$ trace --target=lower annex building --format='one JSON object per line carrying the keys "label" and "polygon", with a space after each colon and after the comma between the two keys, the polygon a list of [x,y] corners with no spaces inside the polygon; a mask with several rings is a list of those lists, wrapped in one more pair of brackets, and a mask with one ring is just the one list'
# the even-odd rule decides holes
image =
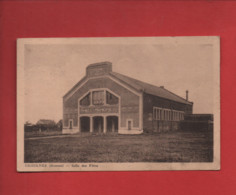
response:
{"label": "lower annex building", "polygon": [[121,134],[139,134],[145,131],[153,131],[158,132],[177,129],[179,121],[183,120],[185,114],[192,114],[193,103],[187,100],[187,94],[185,99],[174,94],[163,87],[158,87],[129,77],[112,71],[112,64],[109,62],[103,62],[92,64],[87,66],[86,71],[86,75],[70,90],[63,96],[63,133],[72,133],[85,132],[98,133],[117,132]]}

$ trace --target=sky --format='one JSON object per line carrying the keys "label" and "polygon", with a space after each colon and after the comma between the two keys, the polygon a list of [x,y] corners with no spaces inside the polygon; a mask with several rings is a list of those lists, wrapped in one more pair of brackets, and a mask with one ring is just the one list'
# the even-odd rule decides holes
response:
{"label": "sky", "polygon": [[213,87],[214,83],[213,78],[213,46],[210,44],[202,44],[185,43],[183,44],[157,43],[149,44],[93,44],[29,44],[25,45],[24,58],[24,64],[25,106],[25,120],[35,124],[39,119],[51,119],[57,122],[62,118],[62,96],[69,90],[84,76],[87,65],[98,62],[107,61],[111,62],[114,71],[157,86],[163,86],[167,89],[180,96],[185,98],[185,91],[189,90],[189,100],[194,102],[193,113],[213,113]]}

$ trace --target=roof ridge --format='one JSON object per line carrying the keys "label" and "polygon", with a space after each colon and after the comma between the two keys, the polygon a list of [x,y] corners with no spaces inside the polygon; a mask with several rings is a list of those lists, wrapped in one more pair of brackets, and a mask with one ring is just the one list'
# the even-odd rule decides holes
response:
{"label": "roof ridge", "polygon": [[148,85],[152,85],[151,86],[160,88],[160,87],[153,84],[148,83],[137,79],[135,79],[126,75],[120,73],[114,72],[113,71],[110,73],[113,73],[121,75],[130,79],[135,80],[135,81],[144,83]]}
{"label": "roof ridge", "polygon": [[130,87],[138,91],[141,91],[135,88],[135,87],[130,84],[119,78],[115,75],[112,73],[118,74],[122,76],[127,77],[130,79],[137,80],[135,79],[134,79],[125,75],[115,72],[113,72],[113,71],[109,73],[110,75],[123,82]]}
{"label": "roof ridge", "polygon": [[[177,98],[179,98],[186,103],[190,103],[189,104],[193,102],[188,101],[184,98],[170,91],[165,88],[160,87],[153,84],[148,83],[140,80],[136,79],[133,78],[120,73],[115,72],[111,71],[113,72],[109,72],[114,76],[119,75],[128,78],[126,79],[130,79],[138,83],[134,83],[140,87],[144,87],[142,86],[140,86],[139,83],[142,84],[144,84],[152,87],[157,88],[160,90],[164,90],[168,93],[176,97]],[[150,94],[152,93],[148,93],[145,89],[141,89],[146,93]],[[124,81],[127,85],[128,83]],[[176,101],[178,100],[174,100],[173,99],[171,100]],[[169,99],[171,98],[167,98],[165,99]],[[163,98],[165,98],[164,96]],[[113,73],[115,74],[112,74]]]}

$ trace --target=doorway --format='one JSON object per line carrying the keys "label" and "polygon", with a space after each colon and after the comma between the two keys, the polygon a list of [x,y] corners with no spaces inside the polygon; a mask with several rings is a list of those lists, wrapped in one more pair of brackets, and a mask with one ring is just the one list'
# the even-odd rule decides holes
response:
{"label": "doorway", "polygon": [[118,117],[116,116],[108,116],[107,119],[107,132],[118,132]]}
{"label": "doorway", "polygon": [[98,116],[94,117],[93,118],[93,129],[94,127],[93,132],[98,133],[102,133],[103,131],[103,125],[104,127],[103,122],[103,117]]}
{"label": "doorway", "polygon": [[73,127],[73,121],[71,120],[69,120],[69,129],[72,129]]}
{"label": "doorway", "polygon": [[128,130],[131,130],[132,128],[132,121],[130,120],[128,120]]}
{"label": "doorway", "polygon": [[80,117],[80,131],[83,132],[89,132],[90,130],[90,118],[88,117]]}

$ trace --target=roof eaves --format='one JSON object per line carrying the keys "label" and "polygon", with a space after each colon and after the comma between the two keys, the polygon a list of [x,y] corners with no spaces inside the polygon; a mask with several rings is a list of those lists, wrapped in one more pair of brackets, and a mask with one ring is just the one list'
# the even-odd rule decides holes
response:
{"label": "roof eaves", "polygon": [[176,102],[182,104],[188,104],[189,105],[194,103],[190,102],[182,102],[168,98],[160,96],[158,96],[154,94],[147,92],[144,91],[144,93],[149,95],[156,96],[162,99],[169,100],[173,102]]}
{"label": "roof eaves", "polygon": [[193,102],[191,102],[178,95],[177,95],[174,93],[164,88],[161,89],[165,90],[175,96],[181,99],[187,103],[189,104],[193,104]]}

